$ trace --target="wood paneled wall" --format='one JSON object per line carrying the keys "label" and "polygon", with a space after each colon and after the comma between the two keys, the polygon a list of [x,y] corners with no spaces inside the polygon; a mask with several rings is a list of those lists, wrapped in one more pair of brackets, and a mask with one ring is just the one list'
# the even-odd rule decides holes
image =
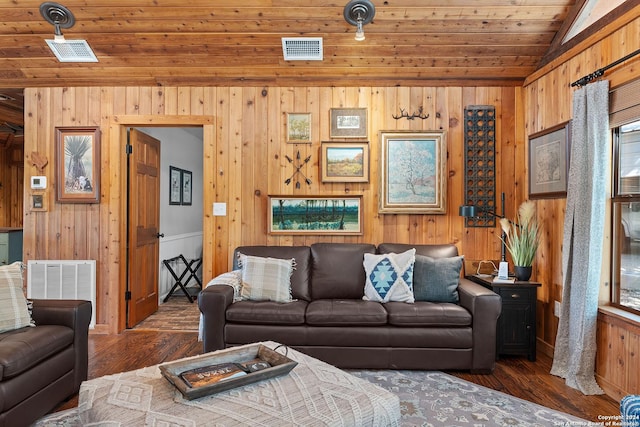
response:
{"label": "wood paneled wall", "polygon": [[627,394],[640,394],[640,374],[637,369],[640,355],[640,325],[627,314],[615,309],[611,310],[603,310],[598,314],[597,327],[597,342],[598,350],[596,364],[596,377],[598,382],[607,394],[619,400]]}
{"label": "wood paneled wall", "polygon": [[[228,269],[231,263],[230,256],[235,246],[254,244],[287,245],[307,244],[318,241],[380,243],[386,241],[417,243],[455,243],[467,259],[498,259],[500,251],[499,228],[465,228],[457,209],[463,201],[463,139],[464,107],[471,105],[493,105],[496,109],[496,192],[507,192],[506,213],[511,216],[525,196],[524,127],[522,89],[511,87],[119,87],[29,88],[25,92],[26,114],[25,179],[37,172],[30,164],[28,153],[36,151],[54,160],[54,126],[100,126],[102,132],[100,205],[56,204],[53,160],[44,171],[51,185],[47,191],[48,212],[25,212],[25,259],[94,259],[98,260],[97,331],[113,333],[123,329],[124,201],[125,181],[124,127],[128,125],[160,126],[204,125],[204,281]],[[379,153],[378,131],[395,129],[426,130],[445,129],[448,149],[447,215],[378,215]],[[269,195],[339,195],[363,194],[364,234],[359,236],[272,236],[267,233],[267,201]],[[329,109],[336,107],[367,107],[371,176],[368,184],[321,184],[318,161],[320,142],[329,140]],[[312,112],[312,144],[290,144],[286,142],[286,112]],[[298,150],[312,159],[302,170],[313,182],[298,189],[283,182],[294,172],[284,156],[293,157]],[[426,120],[396,120],[391,117],[401,109],[415,112],[421,105],[429,116]],[[227,202],[227,217],[212,216],[212,202]]]}
{"label": "wood paneled wall", "polygon": [[[528,78],[524,88],[525,110],[525,133],[529,135],[572,119],[572,98],[575,88],[569,87],[572,82],[631,53],[640,46],[640,8],[632,11],[593,36],[574,49],[545,67]],[[537,201],[538,216],[544,221],[545,238],[535,261],[537,279],[548,284],[549,299],[538,302],[538,330],[545,349],[552,355],[559,320],[553,314],[554,301],[562,301],[562,238],[566,199]],[[640,393],[637,369],[628,373],[636,376],[636,380],[621,382],[618,374],[612,374],[618,369],[608,363],[616,364],[621,360],[629,360],[635,349],[627,345],[599,345],[597,356],[598,362],[597,373],[603,387],[608,385],[619,388],[617,393],[610,393],[611,386],[606,392],[616,396],[621,391]],[[640,56],[610,70],[602,77],[610,80],[610,88],[640,77]],[[637,337],[637,326],[629,330],[629,323],[612,323],[612,316],[600,316],[598,331],[601,336],[604,331],[614,331],[608,336],[620,336],[625,329]],[[608,296],[608,287],[600,293]],[[604,343],[600,335],[599,344]],[[606,251],[607,242],[603,242]]]}
{"label": "wood paneled wall", "polygon": [[24,184],[23,179],[24,175],[23,154],[23,147],[17,144],[6,147],[0,147],[0,227],[22,227],[23,223],[23,190]]}

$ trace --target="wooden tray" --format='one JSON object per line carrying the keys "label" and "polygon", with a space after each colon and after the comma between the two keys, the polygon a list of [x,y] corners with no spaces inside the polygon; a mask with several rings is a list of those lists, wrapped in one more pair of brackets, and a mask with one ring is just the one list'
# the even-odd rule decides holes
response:
{"label": "wooden tray", "polygon": [[[187,400],[195,399],[253,383],[289,373],[298,363],[272,349],[261,344],[250,344],[247,345],[206,354],[199,357],[160,365],[159,368],[164,377],[177,388]],[[179,375],[188,370],[229,362],[244,363],[255,359],[260,359],[269,363],[271,367],[242,376],[195,388],[190,387]]]}

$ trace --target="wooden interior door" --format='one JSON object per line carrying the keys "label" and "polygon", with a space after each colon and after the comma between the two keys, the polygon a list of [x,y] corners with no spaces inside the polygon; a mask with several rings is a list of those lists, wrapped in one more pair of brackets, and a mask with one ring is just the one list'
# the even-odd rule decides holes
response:
{"label": "wooden interior door", "polygon": [[159,246],[160,192],[160,141],[132,128],[129,134],[129,191],[128,210],[129,224],[128,228],[129,240],[129,255],[128,279],[129,295],[127,319],[127,327],[132,327],[156,311],[158,307]]}

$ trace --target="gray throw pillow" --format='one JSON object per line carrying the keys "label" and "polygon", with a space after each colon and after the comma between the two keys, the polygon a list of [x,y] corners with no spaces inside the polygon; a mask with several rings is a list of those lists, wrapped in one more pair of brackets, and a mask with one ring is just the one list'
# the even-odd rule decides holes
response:
{"label": "gray throw pillow", "polygon": [[460,277],[460,273],[463,262],[463,256],[450,257],[444,258],[432,258],[428,256],[420,255],[416,254],[415,258],[413,288],[414,286],[414,296],[416,301],[445,302],[458,303],[459,297],[457,289]]}

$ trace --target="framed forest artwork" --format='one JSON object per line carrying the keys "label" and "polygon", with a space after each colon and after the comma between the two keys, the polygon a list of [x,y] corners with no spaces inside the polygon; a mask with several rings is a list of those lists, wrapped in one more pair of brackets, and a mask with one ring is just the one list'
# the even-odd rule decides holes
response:
{"label": "framed forest artwork", "polygon": [[270,234],[285,234],[289,235],[300,234],[327,235],[359,235],[363,233],[362,196],[343,197],[339,196],[269,196],[268,223]]}

